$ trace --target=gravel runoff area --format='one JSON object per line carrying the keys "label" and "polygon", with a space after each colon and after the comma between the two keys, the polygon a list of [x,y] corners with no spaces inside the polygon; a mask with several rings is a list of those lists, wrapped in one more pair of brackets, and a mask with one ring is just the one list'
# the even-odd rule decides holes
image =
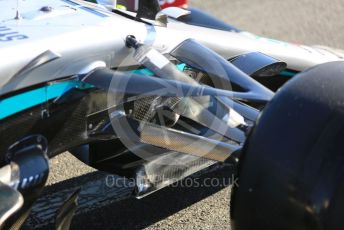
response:
{"label": "gravel runoff area", "polygon": [[[90,184],[95,188],[98,182],[100,190],[83,192],[83,200],[87,204],[92,203],[89,207],[82,205],[72,223],[72,229],[198,229],[230,229],[230,222],[228,212],[228,206],[230,194],[229,186],[221,187],[222,186],[208,188],[200,187],[186,188],[182,186],[169,187],[140,200],[132,199],[127,199],[116,202],[108,201],[105,197],[102,201],[102,195],[109,195],[108,191],[102,188],[104,176],[93,169],[82,164],[69,154],[65,153],[51,160],[52,171],[49,180],[49,185],[45,192],[47,197],[51,196],[50,200],[60,199],[53,194],[66,194],[77,185],[84,184]],[[297,43],[326,45],[344,49],[344,24],[342,18],[342,12],[344,12],[344,0],[338,0],[208,0],[190,0],[190,5],[200,8],[239,28],[264,36]],[[230,168],[225,167],[201,176],[201,180],[208,178],[216,178],[220,179],[227,178],[231,173]],[[54,213],[47,212],[42,216],[37,215],[32,218],[30,223],[38,227],[44,220],[52,217]],[[120,189],[112,193],[114,197],[118,191],[119,197],[127,195],[131,191]]]}

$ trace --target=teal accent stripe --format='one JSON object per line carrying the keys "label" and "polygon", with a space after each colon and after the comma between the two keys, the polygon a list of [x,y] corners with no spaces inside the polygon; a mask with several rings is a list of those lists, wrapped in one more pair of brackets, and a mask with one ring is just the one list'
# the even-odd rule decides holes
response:
{"label": "teal accent stripe", "polygon": [[184,71],[185,67],[186,69],[186,64],[179,64],[175,66],[181,71]]}
{"label": "teal accent stripe", "polygon": [[280,75],[286,77],[294,77],[297,73],[297,72],[286,70],[285,70],[281,72]]}
{"label": "teal accent stripe", "polygon": [[152,76],[154,75],[154,73],[148,69],[139,69],[131,71],[131,73],[139,75]]}
{"label": "teal accent stripe", "polygon": [[37,105],[43,102],[46,97],[46,92],[45,88],[41,88],[41,89],[32,90],[32,91],[20,94],[1,101],[0,102],[0,119],[3,119],[16,113],[26,109]]}
{"label": "teal accent stripe", "polygon": [[[11,97],[0,100],[0,120],[1,120],[17,113],[41,104],[53,99],[58,98],[71,89],[76,88],[83,90],[92,88],[93,86],[89,84],[82,82],[74,80],[69,81],[57,82],[32,90],[15,95]],[[130,71],[136,74],[148,76],[152,76],[155,74],[148,69],[139,69],[139,70]],[[186,65],[184,64],[180,64],[176,67],[182,71]]]}
{"label": "teal accent stripe", "polygon": [[[130,72],[134,74],[142,75],[147,76],[154,76],[154,73],[148,69],[144,68],[143,69],[139,69],[131,71]],[[186,64],[179,64],[175,66],[181,71],[183,71],[186,66]]]}
{"label": "teal accent stripe", "polygon": [[25,110],[41,104],[58,97],[62,95],[68,91],[74,88],[78,88],[83,89],[91,88],[93,86],[77,81],[66,81],[62,82],[59,82],[36,89],[26,92],[7,98],[0,100],[0,120]]}

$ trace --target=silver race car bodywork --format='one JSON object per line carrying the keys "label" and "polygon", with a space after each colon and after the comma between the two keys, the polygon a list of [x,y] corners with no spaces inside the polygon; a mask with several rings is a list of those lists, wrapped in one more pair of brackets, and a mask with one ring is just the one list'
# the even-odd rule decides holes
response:
{"label": "silver race car bodywork", "polygon": [[[227,59],[241,54],[258,51],[286,62],[290,70],[302,71],[312,66],[322,63],[341,59],[343,55],[330,49],[298,45],[261,37],[245,32],[230,32],[189,25],[170,18],[167,27],[160,27],[132,20],[93,5],[82,2],[62,1],[39,1],[21,2],[19,13],[20,20],[15,19],[16,15],[16,5],[14,1],[8,2],[2,1],[0,7],[5,10],[1,15],[0,63],[1,67],[0,95],[22,88],[87,71],[95,65],[105,65],[110,68],[117,67],[122,63],[124,58],[129,57],[125,65],[135,64],[134,60],[130,61],[130,51],[123,48],[125,37],[129,34],[136,36],[138,40],[151,44],[162,53],[168,53],[184,40],[192,38],[212,49]],[[11,78],[33,59],[47,50],[51,51],[60,57],[32,72],[21,79],[13,79]],[[51,11],[44,11],[42,7],[51,7]]]}
{"label": "silver race car bodywork", "polygon": [[[69,150],[84,162],[97,169],[132,178],[136,181],[135,196],[142,197],[187,176],[219,162],[229,162],[239,154],[261,110],[274,96],[273,92],[296,74],[321,63],[344,60],[344,52],[326,47],[298,45],[261,37],[247,32],[236,30],[228,31],[213,27],[191,25],[180,19],[189,15],[191,11],[174,8],[167,8],[160,12],[134,13],[76,0],[31,0],[18,3],[11,1],[0,1],[0,41],[0,191],[11,191],[5,211],[0,210],[0,226],[21,225],[45,183],[49,172],[48,158]],[[66,203],[68,207],[77,199],[75,193]],[[7,220],[14,212],[23,206],[15,218]],[[150,10],[149,1],[143,1],[142,6]],[[71,216],[62,212],[69,208],[63,207],[61,216]],[[62,218],[60,225],[69,222]],[[1,202],[7,198],[0,195]],[[271,83],[277,79],[279,83]]]}

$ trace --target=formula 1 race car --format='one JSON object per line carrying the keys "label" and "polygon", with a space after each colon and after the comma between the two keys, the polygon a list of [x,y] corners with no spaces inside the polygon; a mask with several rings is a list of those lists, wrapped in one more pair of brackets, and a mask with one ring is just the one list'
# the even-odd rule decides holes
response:
{"label": "formula 1 race car", "polygon": [[[342,144],[344,133],[344,52],[326,47],[297,45],[260,37],[226,24],[196,9],[168,8],[161,10],[158,1],[140,0],[136,13],[118,9],[112,4],[98,4],[75,0],[0,1],[0,133],[0,229],[19,229],[29,214],[32,206],[41,193],[49,174],[49,159],[68,150],[87,165],[102,171],[123,176],[135,182],[135,197],[142,197],[192,174],[220,162],[235,164],[239,178],[239,187],[233,186],[230,208],[233,229],[343,229],[341,218],[344,205],[343,193],[344,159]],[[75,209],[78,190],[60,208],[56,221],[57,229],[68,229]]]}

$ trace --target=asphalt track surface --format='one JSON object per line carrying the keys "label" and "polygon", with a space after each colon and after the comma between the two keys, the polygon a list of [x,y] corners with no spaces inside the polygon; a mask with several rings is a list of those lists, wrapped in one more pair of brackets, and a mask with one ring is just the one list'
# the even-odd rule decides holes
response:
{"label": "asphalt track surface", "polygon": [[[80,203],[77,213],[72,223],[72,229],[222,229],[230,229],[228,206],[230,194],[230,187],[227,182],[219,186],[201,186],[189,188],[181,185],[166,188],[140,200],[132,199],[125,199],[131,192],[130,188],[109,189],[105,184],[105,176],[91,168],[85,166],[69,154],[65,153],[51,160],[52,171],[49,180],[49,185],[45,191],[46,195],[35,208],[36,212],[29,221],[29,226],[34,226],[42,228],[51,228],[52,225],[45,226],[46,221],[52,221],[57,207],[53,207],[64,199],[77,187],[81,185],[84,189],[81,194]],[[208,0],[191,0],[190,5],[200,8],[239,28],[264,36],[296,43],[326,45],[338,48],[344,49],[344,23],[343,19],[344,5],[344,0]],[[212,171],[200,176],[193,177],[199,179],[200,184],[209,178],[216,178],[220,181],[228,182],[231,174],[231,168],[223,167]],[[109,196],[115,198],[109,200]]]}

